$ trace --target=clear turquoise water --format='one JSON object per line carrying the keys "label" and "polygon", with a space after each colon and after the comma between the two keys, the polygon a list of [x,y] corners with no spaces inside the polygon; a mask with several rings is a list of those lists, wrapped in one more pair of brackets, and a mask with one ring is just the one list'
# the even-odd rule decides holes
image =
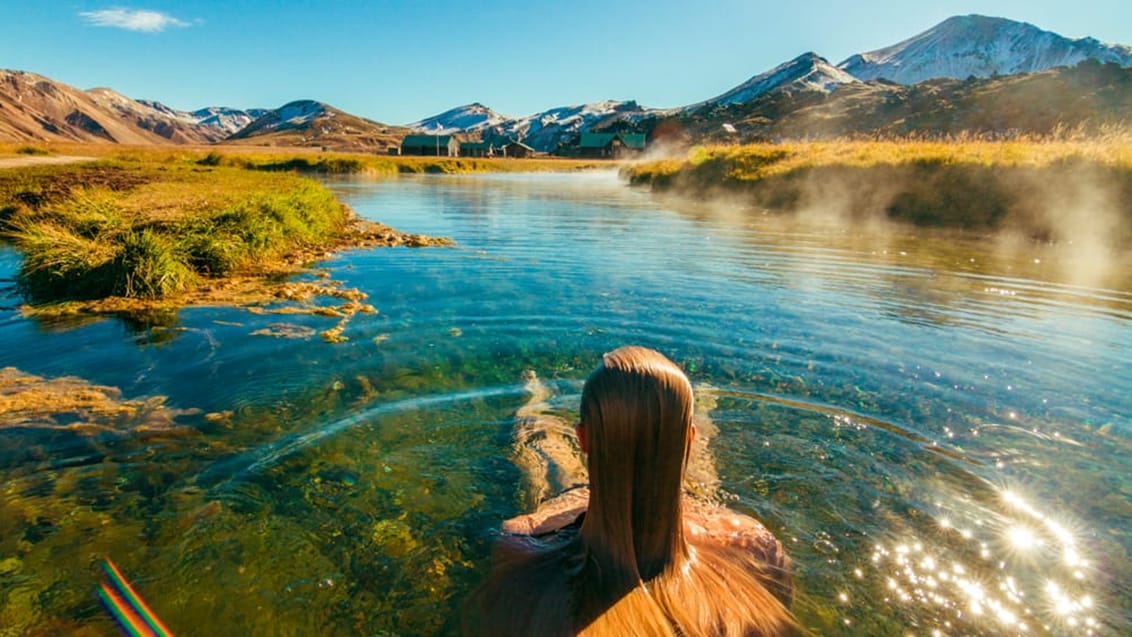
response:
{"label": "clear turquoise water", "polygon": [[[182,634],[451,634],[460,599],[484,572],[496,524],[518,510],[517,471],[507,460],[513,414],[524,401],[520,373],[533,368],[556,392],[551,404],[566,417],[576,408],[581,382],[603,352],[628,342],[656,347],[684,366],[696,384],[717,392],[715,456],[731,506],[760,518],[785,541],[797,565],[798,615],[819,635],[1122,634],[1132,630],[1132,471],[1132,268],[1127,260],[1097,261],[1091,251],[782,218],[730,205],[673,201],[627,188],[608,173],[340,180],[330,185],[358,213],[404,230],[453,237],[452,249],[377,249],[345,253],[322,264],[334,278],[365,291],[380,312],[353,318],[341,343],[251,335],[280,321],[327,330],[333,318],[259,315],[225,307],[185,309],[168,326],[146,327],[115,319],[50,326],[21,316],[11,282],[19,255],[0,247],[0,364],[45,377],[73,375],[137,398],[163,395],[171,408],[190,409],[173,433],[80,434],[23,427],[0,431],[0,634],[21,634],[32,625],[113,634],[93,595],[98,556],[111,555],[171,628]],[[215,422],[202,414],[225,411],[232,416]]]}

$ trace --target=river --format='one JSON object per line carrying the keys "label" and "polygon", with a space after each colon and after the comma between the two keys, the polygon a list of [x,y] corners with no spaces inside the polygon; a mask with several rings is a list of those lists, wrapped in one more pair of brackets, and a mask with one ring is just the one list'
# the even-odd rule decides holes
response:
{"label": "river", "polygon": [[327,183],[357,213],[407,231],[452,237],[456,248],[384,248],[347,252],[318,264],[330,277],[365,292],[378,313],[354,315],[337,344],[318,338],[334,317],[255,313],[236,308],[191,308],[160,320],[86,319],[47,322],[21,316],[13,280],[19,254],[0,246],[0,366],[47,379],[74,376],[143,406],[106,418],[110,431],[29,423],[0,429],[0,635],[47,627],[82,634],[114,634],[94,595],[99,557],[111,556],[169,627],[178,634],[446,634],[458,631],[459,601],[484,573],[498,521],[519,512],[518,473],[508,456],[515,411],[526,401],[522,373],[533,369],[551,390],[550,409],[568,420],[577,409],[582,382],[604,352],[630,342],[657,348],[684,367],[699,391],[714,398],[712,448],[728,506],[761,519],[786,545],[796,567],[796,611],[803,624],[824,635],[1126,635],[1132,621],[1132,267],[1087,249],[792,217],[723,203],[680,201],[629,188],[610,173],[337,178]]}

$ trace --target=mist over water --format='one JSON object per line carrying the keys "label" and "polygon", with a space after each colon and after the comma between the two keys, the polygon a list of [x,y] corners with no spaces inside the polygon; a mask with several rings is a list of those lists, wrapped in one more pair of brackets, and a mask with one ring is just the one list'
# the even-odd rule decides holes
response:
{"label": "mist over water", "polygon": [[167,405],[201,412],[179,417],[179,433],[93,437],[27,428],[0,430],[0,457],[5,489],[0,498],[0,614],[11,624],[111,628],[91,596],[93,556],[111,554],[171,629],[204,634],[447,634],[461,598],[485,572],[498,521],[519,511],[519,475],[508,459],[514,412],[524,403],[522,372],[533,368],[552,390],[551,409],[572,420],[583,380],[604,352],[628,342],[656,347],[686,368],[698,391],[713,394],[714,454],[729,506],[762,519],[784,541],[797,567],[797,613],[818,635],[1122,634],[1131,628],[1132,420],[1132,271],[1119,253],[1094,260],[1061,244],[929,233],[887,224],[848,224],[841,214],[780,215],[726,201],[688,202],[626,187],[611,173],[335,180],[330,187],[360,214],[408,231],[453,237],[455,249],[365,249],[324,262],[332,277],[365,291],[380,313],[354,317],[336,346],[292,329],[293,339],[251,335],[275,323],[325,330],[332,318],[259,316],[223,307],[183,310],[177,326],[139,333],[112,319],[58,330],[21,317],[8,282],[19,263],[14,253],[0,248],[0,337],[7,344],[0,365],[47,377],[70,375],[121,389],[125,397],[165,396]]}

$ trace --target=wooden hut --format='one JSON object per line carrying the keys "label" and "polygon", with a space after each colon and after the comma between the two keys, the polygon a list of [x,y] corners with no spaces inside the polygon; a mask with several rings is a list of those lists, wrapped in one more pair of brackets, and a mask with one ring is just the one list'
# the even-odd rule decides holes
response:
{"label": "wooden hut", "polygon": [[454,136],[448,135],[408,135],[401,142],[401,155],[459,157],[461,144]]}
{"label": "wooden hut", "polygon": [[483,141],[477,142],[461,142],[459,153],[461,157],[491,157],[496,154],[497,148],[489,142]]}
{"label": "wooden hut", "polygon": [[643,152],[647,145],[646,135],[641,133],[581,133],[576,155],[583,157],[602,158],[614,158]]}
{"label": "wooden hut", "polygon": [[530,146],[518,141],[510,140],[502,147],[504,157],[517,158],[525,158],[533,156],[536,151]]}
{"label": "wooden hut", "polygon": [[580,139],[577,151],[577,154],[582,157],[601,158],[613,157],[613,147],[616,140],[616,134],[610,133],[582,133]]}

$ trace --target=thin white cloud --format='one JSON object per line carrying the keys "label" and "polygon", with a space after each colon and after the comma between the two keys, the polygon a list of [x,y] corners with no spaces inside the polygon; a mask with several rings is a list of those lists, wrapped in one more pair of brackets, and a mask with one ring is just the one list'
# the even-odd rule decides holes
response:
{"label": "thin white cloud", "polygon": [[132,31],[154,33],[162,31],[170,27],[187,27],[191,24],[168,15],[157,11],[133,10],[118,8],[111,8],[86,12],[80,12],[80,16],[91,26],[119,28]]}

